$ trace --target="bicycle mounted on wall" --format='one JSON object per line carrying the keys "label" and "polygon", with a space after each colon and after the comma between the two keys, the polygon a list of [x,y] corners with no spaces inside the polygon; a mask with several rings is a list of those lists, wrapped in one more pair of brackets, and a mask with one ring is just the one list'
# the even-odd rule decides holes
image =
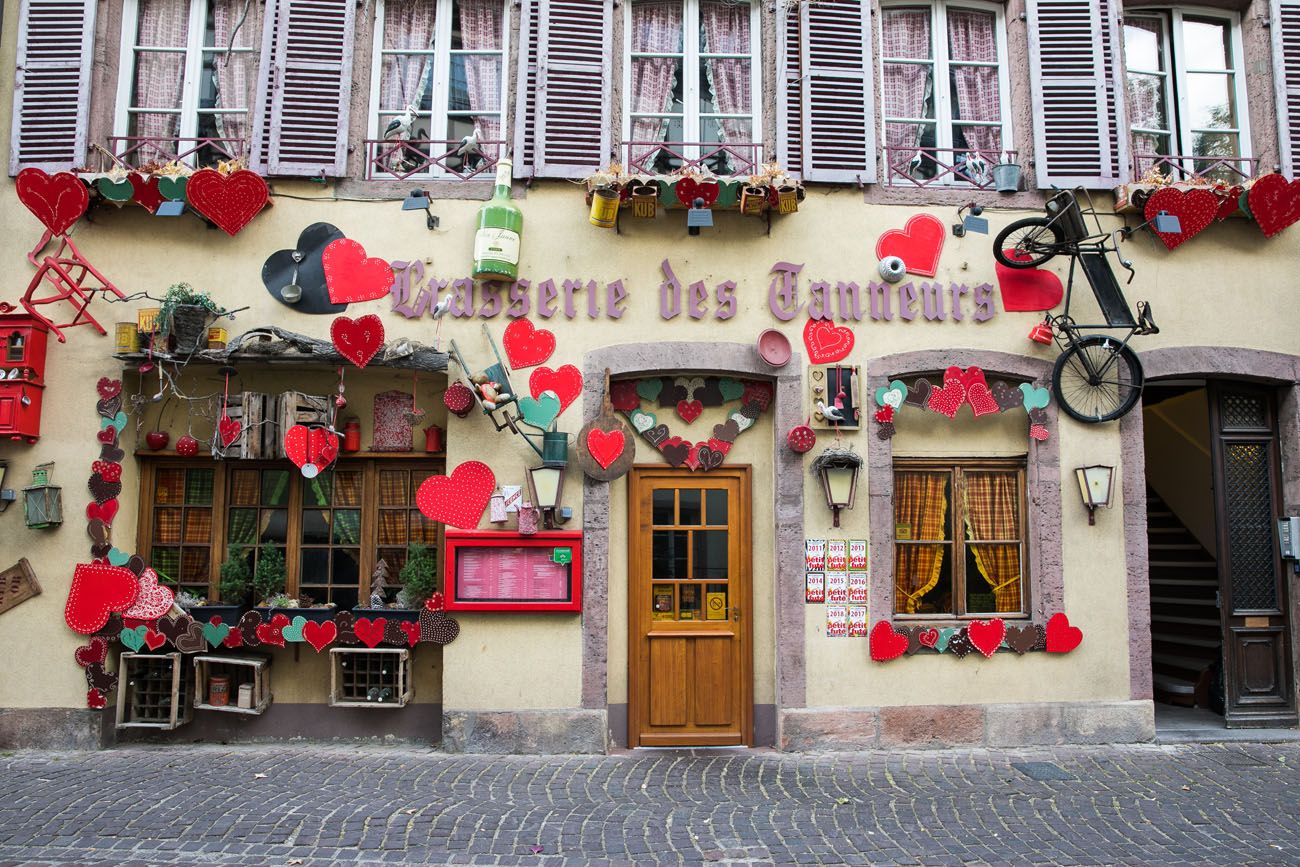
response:
{"label": "bicycle mounted on wall", "polygon": [[[1020,269],[1036,268],[1059,254],[1071,257],[1063,313],[1048,313],[1044,321],[1061,351],[1052,372],[1052,391],[1060,406],[1073,418],[1090,424],[1120,419],[1138,403],[1144,384],[1144,372],[1136,355],[1128,345],[1133,336],[1159,333],[1147,301],[1137,301],[1135,318],[1106,256],[1113,253],[1132,280],[1135,273],[1131,262],[1119,253],[1119,236],[1130,238],[1137,228],[1122,227],[1109,232],[1103,228],[1089,193],[1082,188],[1057,191],[1046,203],[1046,216],[1026,218],[1011,223],[995,237],[994,258],[1005,267]],[[1069,314],[1076,268],[1083,270],[1105,320],[1105,324],[1077,324]],[[1115,330],[1128,331],[1121,339],[1103,332]]]}

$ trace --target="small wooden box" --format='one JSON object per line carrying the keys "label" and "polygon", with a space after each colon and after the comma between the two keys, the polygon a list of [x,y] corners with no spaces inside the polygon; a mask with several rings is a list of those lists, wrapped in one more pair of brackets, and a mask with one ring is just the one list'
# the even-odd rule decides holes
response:
{"label": "small wooden box", "polygon": [[410,650],[405,648],[387,648],[369,649],[333,648],[331,652],[331,679],[330,706],[339,707],[391,708],[405,706],[413,696],[413,682]]}
{"label": "small wooden box", "polygon": [[142,333],[147,334],[154,332],[157,328],[157,320],[162,308],[144,308],[137,311],[137,330]]}
{"label": "small wooden box", "polygon": [[125,652],[120,656],[116,716],[116,728],[148,728],[172,730],[191,721],[193,709],[190,702],[192,671],[179,652],[163,654],[144,654]]}
{"label": "small wooden box", "polygon": [[[264,712],[272,700],[270,684],[270,658],[247,656],[198,655],[193,658],[194,672],[194,708],[251,715],[258,715]],[[218,706],[207,703],[210,680],[213,675],[223,675],[230,678],[230,704]],[[240,687],[246,684],[252,686],[252,700],[250,709],[238,707],[236,698]]]}

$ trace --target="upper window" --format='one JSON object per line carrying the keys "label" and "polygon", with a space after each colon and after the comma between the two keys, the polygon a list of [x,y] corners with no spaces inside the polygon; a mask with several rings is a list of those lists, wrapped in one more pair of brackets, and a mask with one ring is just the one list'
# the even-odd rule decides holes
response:
{"label": "upper window", "polygon": [[1001,5],[933,0],[929,2],[886,6],[881,13],[882,100],[886,149],[886,176],[891,182],[904,178],[927,185],[934,183],[989,183],[992,168],[1011,147],[1004,21]]}
{"label": "upper window", "polygon": [[940,462],[899,460],[894,465],[895,547],[895,612],[899,615],[924,615],[932,617],[1024,616],[1028,610],[1024,577],[1025,552],[1024,461],[997,460]]}
{"label": "upper window", "polygon": [[375,143],[368,154],[367,175],[377,171],[401,176],[473,174],[492,164],[501,153],[507,57],[504,0],[377,0],[375,33],[382,34],[382,44],[376,47],[372,84],[369,136]]}
{"label": "upper window", "polygon": [[632,172],[666,173],[691,165],[702,165],[718,175],[750,174],[761,161],[761,130],[758,4],[740,0],[634,0],[628,5],[626,62],[624,76],[624,136],[628,144],[628,169]]}
{"label": "upper window", "polygon": [[180,158],[203,165],[248,154],[249,123],[248,96],[256,61],[253,49],[256,29],[243,0],[125,0],[123,15],[123,72],[119,77],[116,131],[127,140],[114,143],[116,154],[128,153],[130,165]]}
{"label": "upper window", "polygon": [[1152,169],[1177,178],[1201,175],[1236,183],[1253,175],[1248,161],[1233,158],[1250,157],[1239,24],[1235,16],[1174,10],[1125,12],[1124,24],[1128,103],[1136,174],[1138,178]]}

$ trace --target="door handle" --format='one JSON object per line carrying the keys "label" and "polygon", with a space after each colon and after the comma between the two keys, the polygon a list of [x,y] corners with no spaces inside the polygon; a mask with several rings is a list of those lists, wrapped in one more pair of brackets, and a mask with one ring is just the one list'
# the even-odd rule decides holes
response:
{"label": "door handle", "polygon": [[733,620],[739,621],[741,618],[742,611],[738,606],[734,606],[730,608],[731,616]]}

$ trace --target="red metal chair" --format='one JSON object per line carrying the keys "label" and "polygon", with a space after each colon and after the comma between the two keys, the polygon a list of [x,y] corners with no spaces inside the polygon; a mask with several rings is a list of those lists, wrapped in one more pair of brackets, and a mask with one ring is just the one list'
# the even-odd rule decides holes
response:
{"label": "red metal chair", "polygon": [[[48,230],[39,243],[26,257],[38,269],[28,286],[21,303],[28,313],[46,324],[60,342],[67,342],[62,329],[83,325],[91,325],[102,335],[108,333],[87,309],[98,293],[111,293],[123,301],[126,297],[84,257],[69,237],[63,235],[55,236]],[[73,309],[72,317],[65,322],[57,323],[36,308],[42,306],[66,301]],[[61,243],[54,254],[38,260],[40,253],[56,236]],[[53,290],[50,294],[38,295],[43,283],[49,283]],[[89,283],[92,278],[98,285]]]}

